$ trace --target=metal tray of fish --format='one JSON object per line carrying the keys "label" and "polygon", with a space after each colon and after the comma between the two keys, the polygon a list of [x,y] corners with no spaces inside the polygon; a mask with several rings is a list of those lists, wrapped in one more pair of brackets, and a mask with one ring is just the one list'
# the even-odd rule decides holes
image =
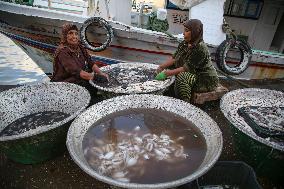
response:
{"label": "metal tray of fish", "polygon": [[94,80],[89,80],[90,84],[100,90],[105,92],[109,92],[117,94],[139,94],[152,93],[156,93],[160,91],[164,91],[168,87],[174,82],[175,78],[174,76],[168,77],[166,80],[162,81],[155,80],[156,72],[158,65],[147,63],[140,63],[131,62],[127,63],[120,63],[103,67],[100,69],[109,75],[109,80],[107,83],[104,79],[98,78],[96,74]]}

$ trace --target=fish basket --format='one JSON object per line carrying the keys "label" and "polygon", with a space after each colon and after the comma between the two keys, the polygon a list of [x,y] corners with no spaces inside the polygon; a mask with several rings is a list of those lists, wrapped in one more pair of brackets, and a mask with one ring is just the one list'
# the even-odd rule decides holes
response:
{"label": "fish basket", "polygon": [[[63,153],[66,149],[65,144],[67,132],[71,122],[78,115],[86,108],[90,100],[89,92],[84,88],[74,84],[57,82],[59,83],[46,83],[34,85],[17,87],[0,93],[0,113],[1,117],[0,124],[0,149],[8,158],[20,163],[27,164],[35,164],[52,158]],[[8,126],[25,117],[32,115],[29,119],[36,119],[33,115],[37,116],[42,115],[44,116],[42,112],[54,112],[55,116],[60,113],[64,113],[65,117],[53,121],[53,119],[49,120],[47,119],[45,123],[35,122],[34,123],[30,122],[30,125],[34,124],[35,127],[20,131],[25,122],[14,124],[16,131],[11,132],[8,128]]]}
{"label": "fish basket", "polygon": [[[219,158],[222,148],[223,143],[222,134],[216,122],[200,109],[190,104],[180,100],[169,97],[149,94],[137,94],[133,95],[125,95],[105,100],[90,107],[73,121],[68,131],[66,144],[69,152],[74,162],[85,172],[96,179],[116,187],[144,189],[151,188],[170,188],[182,185],[191,182],[207,172]],[[125,122],[122,127],[115,124],[119,122],[113,121],[105,117],[124,111],[136,111],[140,108],[146,109],[145,112],[154,111],[163,111],[171,113],[181,117],[186,120],[190,121],[198,131],[204,139],[206,147],[204,153],[204,157],[200,160],[200,164],[192,172],[174,180],[156,181],[154,178],[151,183],[138,181],[133,182],[123,178],[115,179],[107,175],[102,174],[99,170],[106,170],[104,169],[93,169],[92,164],[98,161],[89,161],[85,155],[93,152],[103,159],[110,159],[111,156],[116,156],[112,150],[114,150],[109,141],[103,142],[103,148],[91,147],[87,150],[83,148],[85,141],[85,137],[89,132],[98,136],[89,138],[95,141],[87,141],[88,145],[96,143],[102,145],[102,141],[97,138],[104,135],[112,140],[122,140],[114,149],[125,149],[122,143],[129,143],[120,136],[124,135],[132,141],[135,141],[140,144],[142,139],[138,137],[143,135],[143,139],[150,136],[149,141],[158,141],[160,145],[164,142],[170,141],[172,140],[166,140],[167,136],[158,135],[151,139],[152,135],[148,132],[152,129],[147,129],[145,134],[137,133],[132,135],[131,133],[136,131],[138,126],[129,122]],[[126,158],[123,162],[115,158],[111,159],[113,165],[117,165],[121,163],[131,167],[136,162],[140,162],[141,159],[135,160],[135,154],[129,155],[138,148],[139,154],[143,153],[144,149],[141,150],[141,146],[131,146],[122,152]],[[144,154],[141,158],[144,159],[154,158],[155,165],[159,162],[156,158],[163,158],[161,151],[157,151],[150,148],[151,142],[147,144],[143,145],[147,151],[155,151],[156,156]],[[160,179],[165,172],[170,173],[178,167],[188,167],[183,164],[170,164],[174,166],[166,169],[169,170],[159,174]],[[158,125],[153,123],[152,128],[161,129],[161,132],[167,132],[170,125],[164,124]],[[105,118],[109,121],[110,126],[100,123],[100,125],[93,126]],[[96,128],[102,129],[107,132],[104,134],[98,134],[101,132],[96,132]],[[127,127],[132,131],[126,132],[121,131],[118,127],[122,129]],[[149,119],[161,119],[157,116],[153,116]],[[105,154],[101,154],[100,150],[105,151],[110,151]],[[144,166],[138,168],[137,173],[141,171]],[[192,136],[192,130],[187,134]],[[108,165],[104,163],[99,163],[99,165]],[[143,116],[146,121],[146,114]],[[176,132],[176,128],[171,131]],[[200,150],[194,149],[195,152]],[[125,151],[131,152],[126,154]],[[136,178],[140,179],[141,175]],[[119,177],[120,174],[115,174]],[[165,123],[169,123],[167,120]]]}
{"label": "fish basket", "polygon": [[277,138],[269,137],[262,137],[257,134],[251,127],[244,117],[241,116],[238,112],[240,108],[245,107],[283,107],[284,97],[284,93],[279,91],[264,89],[251,88],[249,89],[241,89],[232,91],[226,94],[221,100],[220,104],[221,110],[225,116],[230,122],[229,124],[233,134],[233,140],[236,147],[236,151],[241,159],[253,167],[256,172],[258,176],[262,176],[267,177],[276,182],[281,182],[284,176],[283,170],[284,166],[283,162],[284,160],[284,146],[283,140],[278,140]]}
{"label": "fish basket", "polygon": [[176,76],[172,76],[163,81],[159,81],[154,79],[156,74],[155,72],[158,67],[158,65],[147,63],[129,62],[131,63],[120,63],[102,67],[101,70],[109,75],[110,79],[108,83],[101,83],[94,80],[90,80],[90,84],[99,90],[99,93],[106,99],[118,96],[130,94],[149,94],[162,95],[165,90],[174,82]]}
{"label": "fish basket", "polygon": [[231,188],[252,189],[261,189],[261,187],[258,182],[254,171],[250,166],[243,162],[239,161],[218,161],[214,166],[213,168],[209,170],[206,174],[198,178],[198,184],[200,189],[211,188]]}

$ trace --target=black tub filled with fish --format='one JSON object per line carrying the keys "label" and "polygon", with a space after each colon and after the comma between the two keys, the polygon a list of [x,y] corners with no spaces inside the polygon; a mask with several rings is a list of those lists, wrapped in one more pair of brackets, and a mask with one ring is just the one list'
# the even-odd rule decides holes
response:
{"label": "black tub filled with fish", "polygon": [[85,172],[97,179],[111,185],[127,188],[168,188],[178,186],[192,181],[202,175],[210,169],[218,159],[222,149],[222,135],[220,130],[216,123],[204,112],[198,108],[190,104],[177,99],[163,96],[148,94],[137,94],[135,95],[125,95],[105,100],[94,105],[89,108],[72,122],[67,135],[67,147],[72,158]]}
{"label": "black tub filled with fish", "polygon": [[65,144],[67,131],[70,125],[71,121],[85,109],[89,103],[90,99],[90,95],[86,89],[78,85],[67,83],[44,83],[35,85],[17,87],[0,93],[0,113],[1,117],[0,124],[0,150],[10,159],[25,164],[31,164],[38,163],[56,156],[62,153],[66,149]]}

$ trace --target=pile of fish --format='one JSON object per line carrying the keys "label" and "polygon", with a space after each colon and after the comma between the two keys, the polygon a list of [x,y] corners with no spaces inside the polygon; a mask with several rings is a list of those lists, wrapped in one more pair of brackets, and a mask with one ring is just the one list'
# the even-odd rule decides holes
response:
{"label": "pile of fish", "polygon": [[117,65],[115,65],[103,71],[109,75],[109,82],[100,82],[96,80],[91,81],[91,84],[95,85],[95,87],[97,87],[109,90],[116,93],[142,93],[151,91],[155,91],[160,88],[161,89],[165,88],[168,82],[169,83],[170,82],[170,78],[164,81],[159,81],[154,79],[156,75],[156,69],[150,68],[146,68],[144,65],[140,66],[136,64],[132,65],[130,65],[126,67],[125,68],[122,64],[120,67],[114,67]]}
{"label": "pile of fish", "polygon": [[[95,170],[101,174],[111,177],[116,180],[123,182],[130,182],[130,178],[133,176],[142,176],[145,172],[145,166],[144,166],[147,161],[165,161],[171,163],[188,158],[188,154],[184,153],[184,147],[171,139],[168,135],[164,134],[159,135],[148,133],[140,136],[122,131],[119,131],[120,135],[125,135],[122,137],[122,141],[118,141],[115,143],[103,144],[99,146],[90,146],[84,149],[84,154],[90,166]],[[138,126],[134,129],[139,131],[140,127]],[[99,139],[96,139],[96,143],[102,143],[103,141],[98,142]]]}
{"label": "pile of fish", "polygon": [[248,106],[246,107],[242,107],[238,109],[238,114],[243,117],[246,122],[258,136],[264,138],[268,139],[272,141],[283,143],[284,137],[284,108],[282,107],[270,107],[252,106]]}
{"label": "pile of fish", "polygon": [[247,106],[249,107],[244,107],[243,111],[249,115],[258,125],[264,128],[272,129],[282,131],[284,131],[284,107],[257,107]]}

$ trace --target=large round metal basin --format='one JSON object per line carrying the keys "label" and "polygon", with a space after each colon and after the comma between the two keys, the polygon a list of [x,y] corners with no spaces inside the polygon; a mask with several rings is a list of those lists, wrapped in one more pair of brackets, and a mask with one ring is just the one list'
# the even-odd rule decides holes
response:
{"label": "large round metal basin", "polygon": [[101,85],[91,80],[90,84],[100,90],[106,98],[122,95],[129,94],[161,94],[174,82],[175,78],[174,76],[170,77],[163,81],[158,81],[154,79],[155,74],[156,75],[155,71],[158,67],[158,65],[147,63],[130,62],[132,63],[120,63],[106,66],[101,68],[101,70],[109,74],[110,78],[110,82],[105,85]]}
{"label": "large round metal basin", "polygon": [[[222,134],[216,122],[200,109],[190,104],[174,98],[163,96],[148,94],[136,94],[134,95],[125,95],[105,100],[94,105],[89,108],[72,122],[67,135],[67,147],[72,158],[81,169],[96,179],[114,186],[128,188],[170,188],[191,182],[208,171],[219,158],[222,148],[223,141],[222,138]],[[83,143],[84,138],[92,126],[100,120],[111,114],[131,109],[131,110],[141,108],[146,108],[146,111],[151,110],[164,111],[172,113],[181,117],[193,123],[198,130],[205,139],[206,149],[204,157],[200,164],[194,172],[181,178],[175,180],[148,184],[149,183],[131,182],[126,182],[114,179],[105,175],[94,169],[90,165],[87,161],[84,154]],[[165,124],[162,128],[162,132],[167,131],[169,125]],[[177,168],[174,165],[170,170]],[[132,128],[136,130],[137,126]],[[119,139],[119,133],[123,132],[117,132]],[[125,126],[127,128],[127,122]],[[129,134],[128,132],[123,134]]]}
{"label": "large round metal basin", "polygon": [[90,99],[90,95],[86,89],[80,86],[74,84],[57,82],[59,83],[46,83],[34,85],[17,87],[0,93],[0,113],[1,117],[0,124],[0,132],[5,130],[4,129],[15,121],[30,115],[41,114],[41,112],[59,112],[67,116],[57,121],[48,120],[48,125],[41,124],[41,126],[26,130],[25,132],[18,132],[18,134],[4,135],[0,135],[0,149],[9,158],[17,162],[28,164],[38,163],[56,156],[62,153],[66,149],[65,146],[67,131],[72,120],[78,115],[88,106]]}
{"label": "large round metal basin", "polygon": [[238,115],[238,109],[244,107],[250,106],[271,107],[284,107],[284,93],[279,91],[265,89],[252,88],[248,89],[241,89],[232,91],[223,96],[221,100],[220,106],[221,110],[227,119],[230,121],[231,125],[230,126],[234,134],[233,137],[237,150],[240,156],[245,161],[255,168],[256,173],[260,176],[264,176],[269,177],[273,180],[282,182],[284,165],[283,163],[284,159],[284,147],[283,142],[276,142],[272,140],[269,137],[265,138],[258,136],[249,125],[242,116]]}

